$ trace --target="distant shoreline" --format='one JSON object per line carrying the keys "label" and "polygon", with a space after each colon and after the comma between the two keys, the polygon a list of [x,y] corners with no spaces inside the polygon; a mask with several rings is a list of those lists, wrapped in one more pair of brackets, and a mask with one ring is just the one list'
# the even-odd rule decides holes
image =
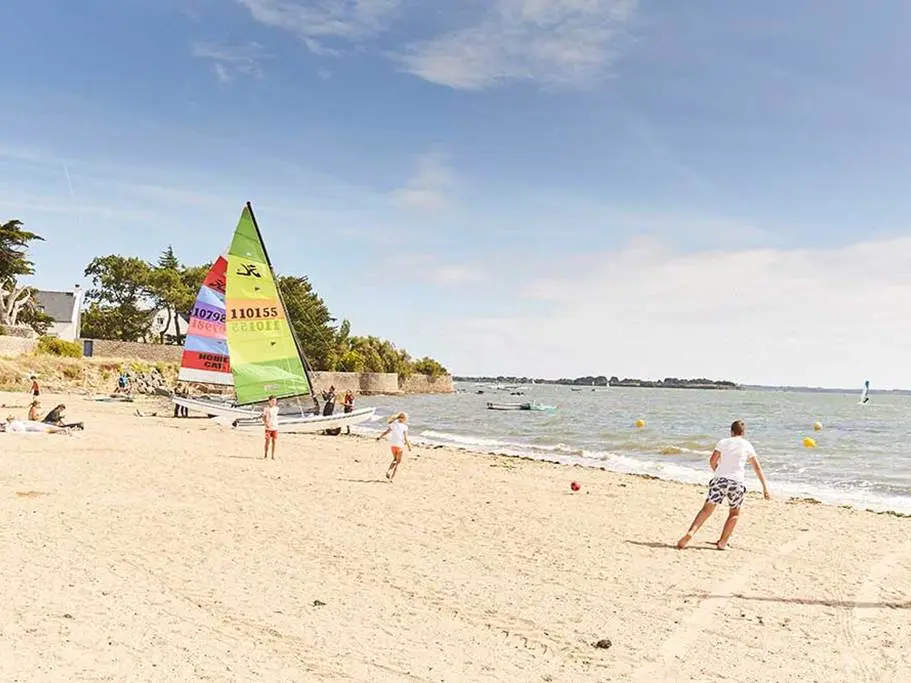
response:
{"label": "distant shoreline", "polygon": [[[597,388],[620,387],[645,388],[678,388],[712,390],[739,390],[842,394],[860,394],[860,387],[848,388],[781,385],[739,384],[729,381],[717,381],[701,379],[683,380],[672,378],[653,381],[633,379],[618,380],[615,376],[609,379],[602,377],[590,377],[571,379],[554,379],[519,377],[487,377],[453,376],[453,381],[489,384],[524,385],[534,384]],[[911,389],[870,389],[869,396],[911,395]]]}
{"label": "distant shoreline", "polygon": [[528,385],[533,384],[566,386],[584,388],[606,388],[611,387],[695,389],[710,390],[743,390],[742,386],[727,380],[712,380],[704,378],[691,379],[667,378],[660,380],[644,380],[633,378],[620,379],[615,376],[608,379],[606,376],[552,379],[520,377],[479,377],[453,376],[453,382],[470,382],[488,384]]}

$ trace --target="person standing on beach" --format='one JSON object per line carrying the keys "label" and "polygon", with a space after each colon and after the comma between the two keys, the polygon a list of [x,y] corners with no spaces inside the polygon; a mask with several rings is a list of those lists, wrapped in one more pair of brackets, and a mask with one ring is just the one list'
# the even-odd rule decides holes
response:
{"label": "person standing on beach", "polygon": [[271,459],[275,460],[275,450],[278,433],[279,417],[279,410],[276,397],[273,395],[269,397],[268,402],[263,411],[263,419],[265,430],[264,459],[269,458],[270,443],[271,441]]}
{"label": "person standing on beach", "polygon": [[322,391],[322,398],[324,402],[323,411],[322,415],[326,416],[333,415],[334,413],[336,398],[335,388],[333,384],[328,391]]}
{"label": "person standing on beach", "polygon": [[386,473],[386,477],[391,483],[396,473],[397,468],[401,461],[404,447],[407,446],[408,450],[411,451],[411,445],[407,435],[408,429],[407,423],[408,415],[404,412],[400,412],[390,417],[387,421],[389,425],[377,438],[377,441],[381,440],[384,436],[389,435],[389,442],[390,442],[393,460]]}
{"label": "person standing on beach", "polygon": [[37,398],[40,394],[40,389],[39,384],[35,375],[30,376],[31,381],[31,385],[30,390],[33,397]]}
{"label": "person standing on beach", "polygon": [[724,550],[737,523],[746,492],[745,479],[745,465],[749,463],[762,484],[764,498],[768,500],[770,495],[766,480],[752,444],[744,436],[746,427],[742,420],[737,420],[732,423],[730,430],[731,436],[718,442],[710,458],[710,465],[714,473],[704,505],[695,518],[688,531],[677,543],[678,549],[684,549],[703,524],[713,513],[716,507],[727,499],[729,503],[729,513],[720,538],[715,544],[719,550]]}
{"label": "person standing on beach", "polygon": [[[344,413],[351,413],[354,408],[354,394],[348,389],[345,393],[343,401],[343,407]],[[347,434],[351,434],[350,425],[348,425],[346,429],[347,429]]]}

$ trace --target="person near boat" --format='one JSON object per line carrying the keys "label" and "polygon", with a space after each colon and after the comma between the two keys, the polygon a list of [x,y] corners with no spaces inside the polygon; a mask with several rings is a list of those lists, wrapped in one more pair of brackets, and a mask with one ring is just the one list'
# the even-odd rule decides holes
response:
{"label": "person near boat", "polygon": [[[189,396],[189,392],[186,386],[182,382],[178,382],[175,387],[174,392],[175,396],[182,398],[185,398]],[[174,417],[188,417],[189,409],[185,406],[175,404],[174,411]]]}
{"label": "person near boat", "polygon": [[[343,407],[344,413],[351,413],[354,409],[354,400],[355,400],[353,392],[349,390],[346,390],[343,400]],[[346,433],[349,434],[351,433],[350,426],[349,424],[346,428]]]}
{"label": "person near boat", "polygon": [[335,388],[333,384],[328,391],[322,391],[322,398],[324,402],[323,411],[323,416],[328,416],[334,414],[336,398]]}
{"label": "person near boat", "polygon": [[269,458],[270,442],[271,444],[271,459],[275,460],[275,450],[278,433],[279,421],[279,409],[276,397],[271,395],[263,411],[263,420],[265,431],[264,459]]}
{"label": "person near boat", "polygon": [[744,436],[746,429],[743,420],[737,420],[732,423],[729,437],[718,442],[710,458],[710,465],[714,473],[710,483],[705,503],[695,518],[687,532],[678,542],[677,546],[680,550],[685,548],[702,525],[712,514],[717,506],[727,499],[729,506],[729,513],[720,538],[714,543],[719,550],[724,550],[737,523],[746,493],[745,478],[745,465],[749,463],[762,484],[764,497],[767,501],[770,497],[767,482],[753,446]]}
{"label": "person near boat", "polygon": [[67,407],[63,404],[59,404],[48,413],[42,421],[43,423],[67,429],[73,428],[83,430],[84,428],[84,423],[80,422],[76,423],[64,424],[64,412]]}
{"label": "person near boat", "polygon": [[408,415],[404,412],[398,412],[390,417],[387,421],[388,427],[377,437],[377,441],[388,435],[393,459],[386,473],[386,478],[391,482],[395,475],[402,458],[403,450],[407,445],[409,452],[412,447],[408,437],[408,425],[407,427]]}

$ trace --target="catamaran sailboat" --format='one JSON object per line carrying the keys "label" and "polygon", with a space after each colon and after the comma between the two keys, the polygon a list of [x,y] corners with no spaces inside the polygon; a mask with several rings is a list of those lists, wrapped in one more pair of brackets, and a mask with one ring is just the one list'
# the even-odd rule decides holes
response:
{"label": "catamaran sailboat", "polygon": [[314,413],[315,400],[309,365],[290,322],[251,205],[246,203],[227,255],[219,257],[204,280],[192,312],[178,380],[234,387],[234,401],[211,397],[175,396],[172,400],[178,405],[219,418],[227,418],[234,427],[243,429],[262,428],[261,406],[272,394],[279,399],[280,411],[279,430],[283,432],[317,432],[355,425],[371,419],[376,408],[363,408],[347,413],[320,415]]}

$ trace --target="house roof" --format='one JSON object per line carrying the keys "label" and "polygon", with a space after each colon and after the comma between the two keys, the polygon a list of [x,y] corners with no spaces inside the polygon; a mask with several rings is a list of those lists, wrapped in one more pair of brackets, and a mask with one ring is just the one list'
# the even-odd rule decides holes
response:
{"label": "house roof", "polygon": [[38,306],[46,313],[52,317],[55,322],[71,322],[73,319],[74,308],[77,304],[77,299],[73,292],[51,291],[36,290],[35,295]]}

